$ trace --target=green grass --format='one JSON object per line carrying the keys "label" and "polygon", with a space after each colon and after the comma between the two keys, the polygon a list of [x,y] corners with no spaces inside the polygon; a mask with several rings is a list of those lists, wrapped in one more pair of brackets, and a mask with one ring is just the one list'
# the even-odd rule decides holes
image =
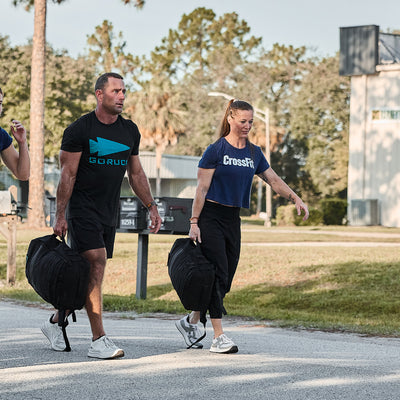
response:
{"label": "green grass", "polygon": [[314,274],[314,278],[302,280],[286,286],[263,283],[250,286],[233,292],[226,300],[226,305],[235,315],[250,314],[255,318],[265,320],[274,320],[282,326],[299,326],[311,328],[334,330],[341,330],[380,335],[391,335],[398,336],[400,332],[400,320],[398,314],[400,307],[400,286],[398,278],[400,267],[400,262],[394,263],[368,263],[361,265],[349,262],[332,266],[320,265],[304,268],[303,273],[308,274]]}
{"label": "green grass", "polygon": [[[225,305],[230,315],[269,321],[273,325],[287,327],[356,332],[364,334],[400,337],[400,270],[399,247],[343,247],[340,242],[380,241],[400,243],[400,230],[380,227],[315,227],[267,228],[244,220],[243,225],[241,258],[231,291],[226,297]],[[104,310],[109,311],[134,311],[138,313],[150,313],[157,312],[182,314],[184,310],[169,280],[166,264],[169,249],[178,236],[164,235],[151,235],[149,242],[147,299],[139,300],[135,297],[136,277],[137,234],[117,233],[114,257],[108,262],[104,284]],[[51,232],[52,230],[32,231],[19,227],[17,237],[17,281],[14,287],[5,286],[7,246],[4,239],[0,238],[0,294],[0,298],[31,302],[42,302],[27,282],[24,273],[25,254],[31,239]],[[291,242],[326,242],[327,246],[316,247],[278,245]],[[390,238],[374,238],[375,233],[392,233]],[[357,232],[368,233],[369,237],[358,237]],[[268,246],[253,246],[263,242],[273,244]],[[333,242],[339,242],[334,246],[328,246]]]}

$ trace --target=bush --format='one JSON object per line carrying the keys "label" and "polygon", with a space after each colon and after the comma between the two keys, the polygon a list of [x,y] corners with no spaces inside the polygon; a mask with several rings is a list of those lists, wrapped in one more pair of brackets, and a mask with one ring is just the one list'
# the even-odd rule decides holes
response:
{"label": "bush", "polygon": [[294,206],[292,205],[288,205],[284,206],[281,206],[277,207],[276,212],[276,224],[279,226],[292,226],[294,225],[294,221],[293,212]]}
{"label": "bush", "polygon": [[323,216],[321,211],[315,208],[311,207],[309,209],[309,218],[305,221],[303,221],[304,214],[298,216],[297,211],[294,205],[289,205],[285,206],[281,206],[277,208],[276,218],[276,222],[278,226],[316,226],[323,224]]}
{"label": "bush", "polygon": [[324,199],[320,201],[320,207],[322,211],[323,217],[323,223],[326,225],[342,225],[347,212],[347,201],[342,199],[332,198],[334,199]]}
{"label": "bush", "polygon": [[293,205],[293,212],[294,224],[297,226],[314,226],[323,225],[323,214],[319,209],[311,207],[309,207],[309,218],[305,221],[303,221],[304,214],[303,213],[299,216],[295,207]]}

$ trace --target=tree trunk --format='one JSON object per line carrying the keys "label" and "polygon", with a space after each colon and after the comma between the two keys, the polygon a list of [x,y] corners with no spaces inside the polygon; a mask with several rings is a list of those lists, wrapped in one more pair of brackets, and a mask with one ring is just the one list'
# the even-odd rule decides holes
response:
{"label": "tree trunk", "polygon": [[34,29],[32,51],[31,80],[30,105],[30,146],[31,170],[29,184],[29,202],[28,223],[30,226],[39,228],[45,226],[44,203],[44,112],[45,90],[45,59],[46,37],[46,22],[47,0],[34,0]]}

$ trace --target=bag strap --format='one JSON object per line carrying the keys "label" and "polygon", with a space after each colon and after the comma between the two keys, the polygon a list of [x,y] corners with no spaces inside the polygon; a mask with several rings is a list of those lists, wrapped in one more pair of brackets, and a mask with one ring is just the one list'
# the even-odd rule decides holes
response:
{"label": "bag strap", "polygon": [[194,342],[189,346],[186,348],[188,349],[192,348],[194,345],[198,343],[206,337],[206,324],[207,320],[206,316],[206,312],[201,312],[200,315],[200,321],[203,325],[204,329],[204,331],[203,335]]}
{"label": "bag strap", "polygon": [[66,328],[68,325],[68,315],[72,315],[73,322],[76,322],[76,318],[75,311],[73,311],[67,314],[66,310],[59,310],[59,313],[58,324],[62,329],[63,336],[66,347],[64,351],[69,352],[71,351],[71,349],[68,337],[67,338]]}

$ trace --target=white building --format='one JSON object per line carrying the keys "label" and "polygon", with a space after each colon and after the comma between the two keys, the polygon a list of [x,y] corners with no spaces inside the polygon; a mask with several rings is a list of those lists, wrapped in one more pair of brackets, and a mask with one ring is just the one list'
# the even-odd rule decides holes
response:
{"label": "white building", "polygon": [[[192,156],[173,155],[163,154],[161,162],[160,174],[161,184],[159,196],[164,197],[194,198],[197,183],[197,170],[200,157]],[[156,158],[156,153],[143,151],[139,153],[142,165],[147,177],[148,177],[153,195],[156,196],[156,181],[157,177]],[[122,184],[121,195],[127,195],[132,193],[126,176]]]}
{"label": "white building", "polygon": [[391,227],[400,227],[400,35],[379,33],[379,26],[371,25],[357,27],[341,28],[340,75],[351,75],[348,186],[348,217],[350,225],[381,225]]}

